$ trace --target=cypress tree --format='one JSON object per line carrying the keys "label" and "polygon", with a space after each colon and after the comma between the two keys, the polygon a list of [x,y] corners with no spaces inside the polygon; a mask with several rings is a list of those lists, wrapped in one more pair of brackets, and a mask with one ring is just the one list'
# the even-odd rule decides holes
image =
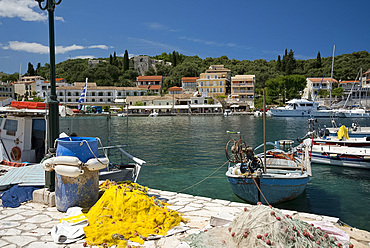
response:
{"label": "cypress tree", "polygon": [[281,61],[281,57],[279,54],[278,57],[276,65],[277,70],[279,70],[280,72],[282,65]]}
{"label": "cypress tree", "polygon": [[125,50],[124,56],[124,60],[123,64],[124,62],[123,68],[124,66],[124,70],[129,70],[129,59],[128,52],[129,51]]}
{"label": "cypress tree", "polygon": [[317,54],[316,64],[316,68],[321,68],[322,64],[321,59],[321,55],[319,50]]}
{"label": "cypress tree", "polygon": [[35,71],[33,66],[29,61],[28,66],[27,74],[30,76],[35,76]]}
{"label": "cypress tree", "polygon": [[173,51],[172,56],[172,62],[174,67],[176,67],[177,63],[177,58],[176,53],[177,52]]}

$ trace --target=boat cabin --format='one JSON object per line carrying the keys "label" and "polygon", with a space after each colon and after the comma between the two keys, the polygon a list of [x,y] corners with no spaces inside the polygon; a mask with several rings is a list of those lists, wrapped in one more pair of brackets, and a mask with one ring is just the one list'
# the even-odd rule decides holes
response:
{"label": "boat cabin", "polygon": [[0,123],[0,160],[23,163],[25,162],[34,163],[40,162],[45,155],[46,147],[46,123],[45,114],[40,114],[40,110],[33,111],[29,110],[9,113],[11,112],[5,113],[1,116]]}

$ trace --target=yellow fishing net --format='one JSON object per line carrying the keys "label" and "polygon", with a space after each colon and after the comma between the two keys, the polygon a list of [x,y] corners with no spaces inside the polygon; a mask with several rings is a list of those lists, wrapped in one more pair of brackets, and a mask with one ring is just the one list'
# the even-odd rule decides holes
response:
{"label": "yellow fishing net", "polygon": [[104,193],[98,201],[89,211],[86,215],[90,225],[84,228],[87,245],[101,245],[104,247],[109,247],[113,245],[117,245],[117,247],[127,247],[127,239],[142,245],[149,235],[166,235],[167,231],[185,221],[178,212],[171,210],[166,207],[168,204],[148,195],[147,188],[135,183],[127,182],[118,184],[114,182],[106,181],[100,187]]}

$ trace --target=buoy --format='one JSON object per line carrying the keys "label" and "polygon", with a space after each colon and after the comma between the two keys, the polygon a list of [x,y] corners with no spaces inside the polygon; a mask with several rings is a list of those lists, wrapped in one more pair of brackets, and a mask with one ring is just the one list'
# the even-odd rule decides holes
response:
{"label": "buoy", "polygon": [[56,173],[62,176],[75,177],[77,177],[83,174],[84,174],[84,170],[82,170],[78,167],[77,166],[63,165],[56,165],[54,168]]}
{"label": "buoy", "polygon": [[21,149],[18,147],[16,146],[12,148],[10,153],[12,160],[18,161],[19,159],[20,161],[21,156],[22,152],[21,154]]}
{"label": "buoy", "polygon": [[52,157],[52,158],[47,159],[42,162],[42,166],[45,171],[50,171],[54,170],[54,158],[56,157]]}
{"label": "buoy", "polygon": [[109,159],[107,157],[104,157],[100,158],[92,158],[87,161],[84,165],[85,167],[91,171],[102,170],[100,169],[106,168],[109,164]]}

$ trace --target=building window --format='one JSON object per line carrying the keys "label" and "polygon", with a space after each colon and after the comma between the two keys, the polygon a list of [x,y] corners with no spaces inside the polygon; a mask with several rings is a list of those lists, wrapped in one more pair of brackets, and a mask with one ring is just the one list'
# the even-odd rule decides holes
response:
{"label": "building window", "polygon": [[71,92],[68,92],[67,95],[70,96],[72,95]]}
{"label": "building window", "polygon": [[79,96],[79,93],[77,92],[75,92],[75,96]]}
{"label": "building window", "polygon": [[103,92],[99,92],[98,95],[100,96],[104,96],[104,93]]}
{"label": "building window", "polygon": [[92,99],[92,102],[95,102],[95,99]]}
{"label": "building window", "polygon": [[217,79],[218,79],[218,75],[215,75],[214,78]]}
{"label": "building window", "polygon": [[61,92],[60,91],[59,96],[63,96],[63,92]]}
{"label": "building window", "polygon": [[103,102],[103,99],[98,100],[101,102]]}
{"label": "building window", "polygon": [[96,94],[97,93],[93,92],[92,91],[91,96],[96,96]]}
{"label": "building window", "polygon": [[71,102],[71,99],[68,99],[68,102]]}

